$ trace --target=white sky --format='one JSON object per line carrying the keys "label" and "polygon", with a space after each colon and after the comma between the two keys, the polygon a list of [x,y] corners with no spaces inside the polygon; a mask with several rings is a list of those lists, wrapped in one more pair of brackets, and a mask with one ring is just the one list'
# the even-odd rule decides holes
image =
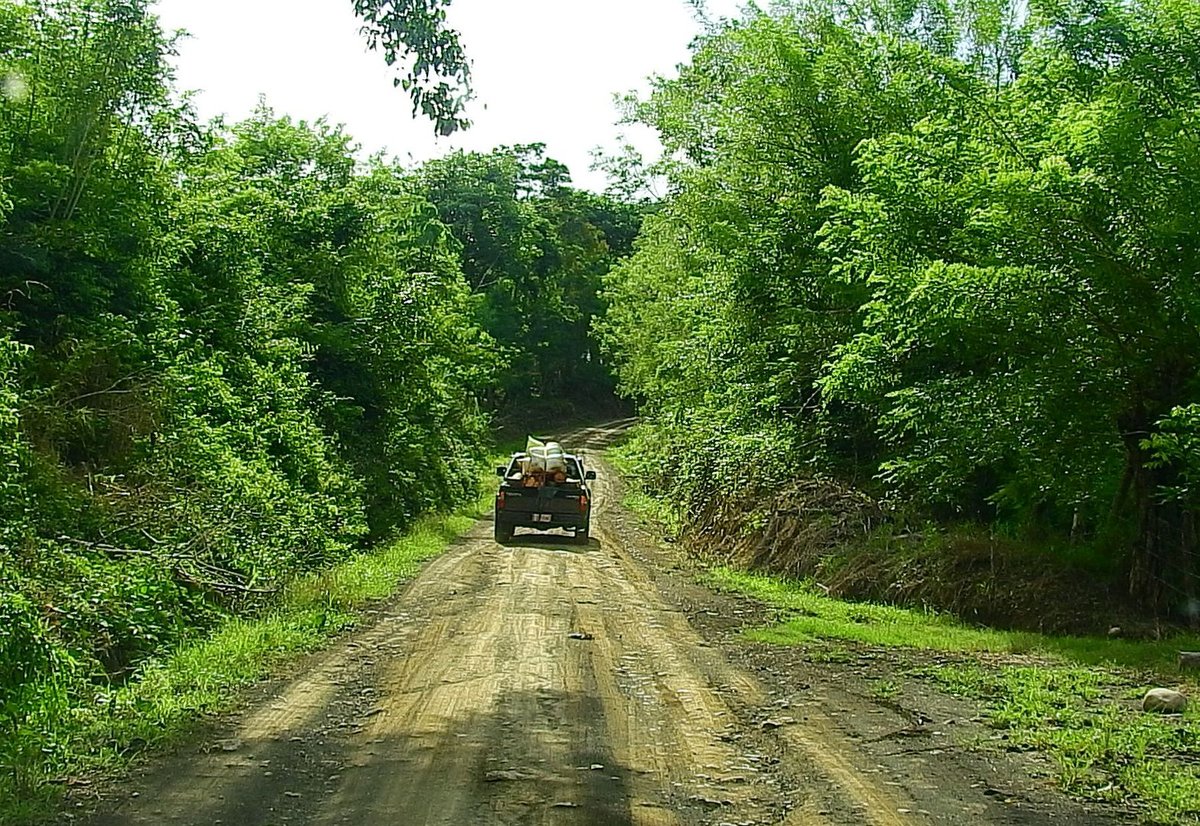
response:
{"label": "white sky", "polygon": [[[248,116],[262,94],[277,113],[311,121],[321,116],[345,125],[367,154],[383,149],[405,162],[420,162],[458,148],[487,151],[499,145],[544,142],[549,155],[568,165],[577,185],[603,190],[604,175],[589,171],[591,149],[598,145],[613,149],[622,131],[649,156],[657,156],[658,146],[650,130],[618,126],[612,93],[649,88],[645,78],[653,74],[675,75],[675,67],[689,58],[688,45],[700,28],[685,0],[456,0],[449,13],[471,59],[477,97],[468,113],[475,125],[464,134],[435,140],[431,122],[413,119],[407,94],[391,85],[393,76],[380,55],[367,51],[349,0],[159,0],[156,9],[166,30],[186,29],[191,36],[180,43],[176,77],[180,88],[200,92],[194,101],[203,119],[223,114],[234,120]],[[709,0],[711,15],[733,15],[739,4],[736,0]]]}

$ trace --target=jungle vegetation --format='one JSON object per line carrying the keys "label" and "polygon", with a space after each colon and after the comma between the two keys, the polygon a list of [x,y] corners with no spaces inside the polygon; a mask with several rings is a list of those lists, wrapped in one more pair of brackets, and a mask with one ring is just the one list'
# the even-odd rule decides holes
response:
{"label": "jungle vegetation", "polygon": [[611,309],[597,328],[626,394],[637,401],[646,419],[644,472],[687,511],[732,479],[757,478],[768,486],[797,473],[849,481],[938,522],[964,522],[1023,540],[1082,545],[1127,577],[1128,590],[1144,609],[1166,614],[1195,609],[1200,468],[1200,111],[1200,5],[1193,0],[850,0],[784,3],[716,28],[695,44],[691,62],[644,97],[627,99],[627,118],[655,127],[669,153],[661,166],[671,191],[605,286]]}
{"label": "jungle vegetation", "polygon": [[0,0],[0,590],[0,798],[27,794],[71,749],[73,710],[94,707],[179,644],[199,638],[231,615],[255,613],[291,581],[409,527],[422,515],[474,500],[493,415],[540,398],[585,402],[613,388],[588,337],[591,317],[600,311],[600,277],[637,234],[638,212],[617,201],[572,188],[568,170],[535,146],[455,155],[418,170],[361,155],[349,134],[333,124],[298,122],[263,105],[243,123],[199,123],[172,82],[171,45],[145,0]]}
{"label": "jungle vegetation", "polygon": [[[68,750],[74,710],[98,707],[162,655],[234,615],[252,614],[289,582],[473,496],[490,418],[520,409],[594,410],[616,389],[640,409],[639,474],[686,513],[734,479],[776,486],[800,475],[847,481],[939,525],[966,523],[1028,542],[1084,546],[1111,564],[1145,611],[1167,615],[1196,602],[1200,453],[1200,3],[1188,0],[795,0],[710,24],[677,76],[658,78],[649,96],[625,99],[625,118],[657,130],[667,154],[649,170],[627,157],[605,162],[622,176],[608,196],[582,191],[539,144],[451,155],[416,169],[360,156],[351,136],[335,124],[298,122],[264,105],[243,123],[200,123],[172,83],[171,44],[143,0],[0,0],[0,681],[0,797],[43,782]],[[416,112],[443,134],[468,126],[469,62],[439,0],[355,0],[367,41],[392,65]],[[642,174],[664,182],[666,195],[651,205],[633,195],[647,191]]]}

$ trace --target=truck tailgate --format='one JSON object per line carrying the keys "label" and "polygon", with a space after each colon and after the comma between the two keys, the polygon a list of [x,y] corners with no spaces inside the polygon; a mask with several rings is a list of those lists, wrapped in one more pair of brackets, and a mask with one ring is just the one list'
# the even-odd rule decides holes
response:
{"label": "truck tailgate", "polygon": [[505,497],[504,510],[511,512],[550,513],[579,513],[582,491],[573,491],[554,488],[522,488],[520,489],[507,489],[503,491]]}

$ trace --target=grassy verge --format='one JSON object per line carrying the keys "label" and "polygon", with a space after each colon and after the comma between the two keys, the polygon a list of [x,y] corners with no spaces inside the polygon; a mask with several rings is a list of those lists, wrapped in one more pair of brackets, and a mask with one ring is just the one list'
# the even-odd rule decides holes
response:
{"label": "grassy verge", "polygon": [[140,753],[186,740],[205,717],[234,708],[242,689],[268,677],[299,655],[319,649],[333,636],[353,626],[367,606],[392,596],[403,582],[413,577],[425,561],[439,554],[489,509],[492,493],[486,484],[479,500],[454,514],[425,517],[402,537],[351,558],[327,570],[293,580],[270,609],[257,617],[229,619],[212,635],[142,667],[135,680],[98,696],[86,707],[48,700],[25,723],[32,752],[17,762],[13,777],[0,779],[0,825],[46,822],[58,806],[63,787],[85,781],[92,776],[119,772]]}
{"label": "grassy verge", "polygon": [[1054,759],[1059,786],[1076,798],[1108,802],[1134,808],[1145,822],[1160,824],[1193,824],[1200,821],[1200,713],[1190,708],[1182,715],[1165,717],[1140,711],[1138,701],[1147,686],[1135,673],[1058,664],[985,667],[974,665],[946,666],[916,670],[912,676],[925,677],[948,692],[981,702],[987,723],[999,732],[999,741],[1009,750],[1038,750]]}
{"label": "grassy verge", "polygon": [[625,507],[644,519],[661,526],[672,535],[678,535],[683,527],[682,515],[678,507],[672,502],[664,498],[654,496],[647,492],[636,481],[638,473],[638,462],[642,457],[638,455],[634,445],[626,441],[603,452],[605,459],[625,478],[631,480],[622,502]]}
{"label": "grassy verge", "polygon": [[713,568],[707,576],[714,587],[741,592],[789,612],[785,622],[752,633],[762,641],[790,644],[802,643],[816,638],[847,640],[882,646],[895,646],[929,650],[1024,654],[1038,654],[1084,665],[1108,665],[1136,671],[1154,673],[1169,679],[1177,675],[1177,651],[1200,649],[1200,637],[1183,636],[1157,641],[1138,641],[1104,637],[1056,636],[969,626],[946,614],[868,603],[847,602],[829,597],[813,586],[725,568]]}
{"label": "grassy verge", "polygon": [[818,658],[826,658],[825,642],[930,651],[1023,656],[1006,663],[1003,656],[966,664],[918,666],[903,675],[980,703],[986,722],[999,732],[999,742],[1011,750],[1040,750],[1055,760],[1059,785],[1077,798],[1104,801],[1132,807],[1148,822],[1168,824],[1200,823],[1200,711],[1190,708],[1181,716],[1161,716],[1141,712],[1138,699],[1152,685],[1169,685],[1195,694],[1195,681],[1180,682],[1175,660],[1179,649],[1200,649],[1200,640],[1190,636],[1150,643],[1108,638],[1054,636],[971,627],[943,614],[829,598],[809,584],[786,581],[719,567],[707,574],[709,585],[745,594],[781,611],[781,622],[747,633],[751,639],[777,644],[813,646]]}

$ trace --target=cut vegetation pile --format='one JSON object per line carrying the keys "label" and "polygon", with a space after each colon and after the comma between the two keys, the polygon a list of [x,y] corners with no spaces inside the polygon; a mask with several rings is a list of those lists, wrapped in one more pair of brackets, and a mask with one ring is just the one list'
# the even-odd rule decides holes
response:
{"label": "cut vegetation pile", "polygon": [[733,496],[713,498],[695,510],[681,535],[688,547],[710,560],[793,579],[813,579],[829,595],[926,608],[953,613],[964,620],[1007,628],[1058,633],[1086,633],[1120,626],[1125,634],[1143,634],[1154,630],[1129,607],[1121,588],[1108,578],[1046,552],[1038,553],[1021,547],[1018,543],[961,529],[908,531],[889,518],[883,506],[865,493],[833,481],[808,479],[796,482],[767,500],[749,488]]}
{"label": "cut vegetation pile", "polygon": [[794,578],[813,575],[830,556],[867,536],[885,520],[882,507],[864,493],[828,480],[800,480],[765,503],[751,485],[743,486],[740,493],[725,497],[715,497],[702,504],[690,521],[684,537],[690,544],[708,554],[725,557],[740,567],[766,571]]}

